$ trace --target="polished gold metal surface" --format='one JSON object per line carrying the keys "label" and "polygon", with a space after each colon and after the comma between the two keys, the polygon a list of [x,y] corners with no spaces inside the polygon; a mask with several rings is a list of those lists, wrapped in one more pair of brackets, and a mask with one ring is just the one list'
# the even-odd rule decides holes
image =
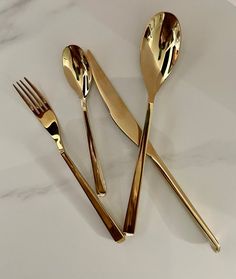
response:
{"label": "polished gold metal surface", "polygon": [[140,191],[148,141],[153,107],[155,97],[161,85],[169,75],[177,59],[179,54],[181,34],[180,25],[176,17],[172,14],[165,12],[161,12],[152,17],[146,28],[142,42],[141,49],[140,63],[144,80],[148,94],[148,107],[146,115],[144,127],[140,141],[138,158],[136,164],[130,195],[123,229],[125,233],[130,235],[134,234],[136,222]]}
{"label": "polished gold metal surface", "polygon": [[58,122],[55,114],[46,100],[35,86],[25,77],[25,81],[20,80],[20,81],[13,85],[16,90],[28,106],[44,127],[49,133],[54,140],[61,155],[69,167],[90,201],[113,238],[116,242],[120,242],[125,239],[123,234],[111,217],[107,212],[92,189],[79,171],[66,152],[62,142],[62,139],[60,134]]}
{"label": "polished gold metal surface", "polygon": [[[112,118],[119,128],[137,145],[139,145],[141,137],[142,132],[137,122],[132,114],[113,86],[108,78],[99,65],[92,53],[88,50],[86,53],[86,56],[91,67],[92,73],[100,94],[106,105]],[[149,141],[147,149],[147,154],[151,157],[153,161],[160,170],[170,185],[201,229],[208,239],[209,239],[212,246],[215,251],[220,251],[220,245],[216,238],[199,214],[186,195],[180,186],[163,161],[157,153]]]}
{"label": "polished gold metal surface", "polygon": [[106,188],[105,181],[102,170],[101,166],[100,161],[98,157],[93,137],[88,115],[87,97],[90,90],[92,80],[92,76],[91,72],[90,67],[82,49],[75,45],[68,45],[63,51],[62,60],[63,58],[63,67],[65,75],[68,81],[71,86],[79,96],[81,101],[81,107],[83,111],[89,149],[93,172],[96,188],[97,194],[100,196],[104,196],[106,192]]}

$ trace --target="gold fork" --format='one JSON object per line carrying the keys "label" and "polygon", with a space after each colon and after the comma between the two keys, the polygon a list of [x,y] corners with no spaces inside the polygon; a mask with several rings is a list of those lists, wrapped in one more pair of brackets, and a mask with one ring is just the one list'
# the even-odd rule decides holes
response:
{"label": "gold fork", "polygon": [[13,85],[16,90],[28,106],[44,127],[49,133],[54,140],[61,155],[69,167],[95,209],[110,233],[113,238],[116,242],[120,242],[125,239],[124,235],[100,202],[95,193],[89,185],[78,169],[70,158],[67,154],[63,145],[58,123],[57,119],[55,114],[46,100],[42,95],[38,89],[26,78],[24,78],[25,82],[21,80]]}

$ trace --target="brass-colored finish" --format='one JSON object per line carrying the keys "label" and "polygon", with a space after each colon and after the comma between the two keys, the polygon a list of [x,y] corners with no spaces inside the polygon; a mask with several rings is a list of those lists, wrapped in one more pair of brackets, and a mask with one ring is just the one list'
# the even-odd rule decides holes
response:
{"label": "brass-colored finish", "polygon": [[[117,125],[126,135],[129,138],[137,145],[139,145],[141,137],[142,131],[134,117],[111,83],[110,81],[99,65],[92,53],[88,50],[86,53],[86,56],[91,67],[92,73],[100,94],[106,105],[112,118]],[[150,142],[148,142],[147,153],[156,165],[160,170],[172,188],[206,236],[209,239],[212,246],[215,251],[220,251],[220,245],[216,238],[199,214],[176,180],[167,167]]]}
{"label": "brass-colored finish", "polygon": [[134,234],[136,222],[138,207],[140,192],[143,172],[146,154],[148,140],[150,129],[151,116],[153,111],[153,103],[149,101],[143,132],[140,140],[139,149],[139,153],[132,184],[126,215],[124,224],[123,231],[126,235],[132,235]]}
{"label": "brass-colored finish", "polygon": [[139,147],[139,153],[134,174],[125,220],[123,230],[128,235],[134,234],[136,221],[139,197],[143,171],[145,160],[149,134],[154,101],[157,93],[161,85],[169,75],[178,57],[180,46],[181,32],[179,23],[176,17],[170,13],[162,12],[152,17],[145,31],[142,43],[140,61],[143,77],[148,93],[148,107],[146,115],[145,123]]}
{"label": "brass-colored finish", "polygon": [[113,238],[116,242],[120,242],[125,239],[123,234],[111,217],[107,212],[98,198],[78,169],[67,154],[63,145],[58,123],[56,116],[52,109],[46,100],[35,86],[25,77],[25,81],[16,82],[16,85],[13,85],[16,90],[28,106],[44,127],[49,133],[54,140],[61,155],[69,167],[90,201]]}
{"label": "brass-colored finish", "polygon": [[79,96],[81,101],[81,107],[83,111],[89,149],[92,166],[96,189],[98,196],[104,196],[106,192],[106,188],[105,181],[100,163],[93,138],[92,132],[88,116],[87,97],[91,87],[92,77],[91,70],[83,51],[81,48],[75,45],[68,45],[63,51],[63,67],[65,75],[68,81],[71,86]]}

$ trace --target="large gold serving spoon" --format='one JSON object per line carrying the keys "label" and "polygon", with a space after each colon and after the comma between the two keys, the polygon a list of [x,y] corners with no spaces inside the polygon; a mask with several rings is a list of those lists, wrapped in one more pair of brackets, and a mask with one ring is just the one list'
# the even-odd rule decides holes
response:
{"label": "large gold serving spoon", "polygon": [[178,58],[179,54],[181,39],[181,31],[179,21],[173,14],[166,12],[161,12],[152,17],[146,28],[141,46],[141,54],[140,58],[141,68],[144,80],[148,93],[148,105],[145,122],[139,148],[139,153],[134,174],[126,215],[123,231],[127,234],[130,235],[134,234],[135,228],[138,205],[142,178],[149,134],[154,102],[155,97],[160,87],[169,75]]}
{"label": "large gold serving spoon", "polygon": [[81,106],[83,111],[85,122],[86,127],[89,150],[90,154],[96,189],[98,195],[101,196],[105,195],[106,189],[105,182],[100,163],[98,159],[97,153],[94,142],[90,125],[88,116],[87,97],[90,90],[92,79],[92,75],[89,64],[83,51],[81,48],[75,45],[69,45],[64,49],[63,54],[63,67],[65,75],[71,87],[75,90],[79,97],[81,101]]}

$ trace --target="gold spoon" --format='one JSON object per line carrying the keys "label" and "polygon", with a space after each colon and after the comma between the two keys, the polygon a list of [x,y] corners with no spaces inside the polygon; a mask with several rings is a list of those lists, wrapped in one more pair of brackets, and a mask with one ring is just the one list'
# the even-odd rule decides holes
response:
{"label": "gold spoon", "polygon": [[[148,108],[146,116],[144,128],[140,142],[139,153],[133,180],[123,231],[128,234],[134,234],[136,219],[142,175],[147,147],[151,118],[155,96],[162,84],[169,75],[174,65],[178,59],[181,41],[181,29],[178,19],[173,14],[166,12],[161,12],[152,17],[145,31],[141,47],[141,67],[144,80],[148,93]],[[196,211],[191,203],[188,202],[190,206],[188,206],[189,211],[191,212],[210,242],[215,251],[220,251],[220,245],[215,236],[208,227]],[[184,199],[184,194],[180,197]]]}
{"label": "gold spoon", "polygon": [[68,45],[63,51],[63,67],[65,75],[71,87],[75,90],[79,97],[81,101],[81,107],[83,111],[85,121],[88,143],[91,160],[96,189],[98,196],[104,196],[106,192],[105,182],[100,163],[98,159],[97,153],[94,142],[90,125],[88,116],[87,97],[90,90],[92,79],[92,75],[89,64],[83,51],[81,48],[75,45]]}
{"label": "gold spoon", "polygon": [[144,80],[148,93],[148,105],[145,122],[139,147],[139,153],[134,174],[126,215],[123,231],[128,235],[134,234],[136,221],[140,190],[145,159],[152,115],[154,102],[155,97],[160,87],[169,75],[178,58],[181,40],[181,32],[180,25],[177,18],[173,14],[165,12],[160,12],[152,17],[146,28],[141,46],[141,54],[140,58],[141,68]]}

